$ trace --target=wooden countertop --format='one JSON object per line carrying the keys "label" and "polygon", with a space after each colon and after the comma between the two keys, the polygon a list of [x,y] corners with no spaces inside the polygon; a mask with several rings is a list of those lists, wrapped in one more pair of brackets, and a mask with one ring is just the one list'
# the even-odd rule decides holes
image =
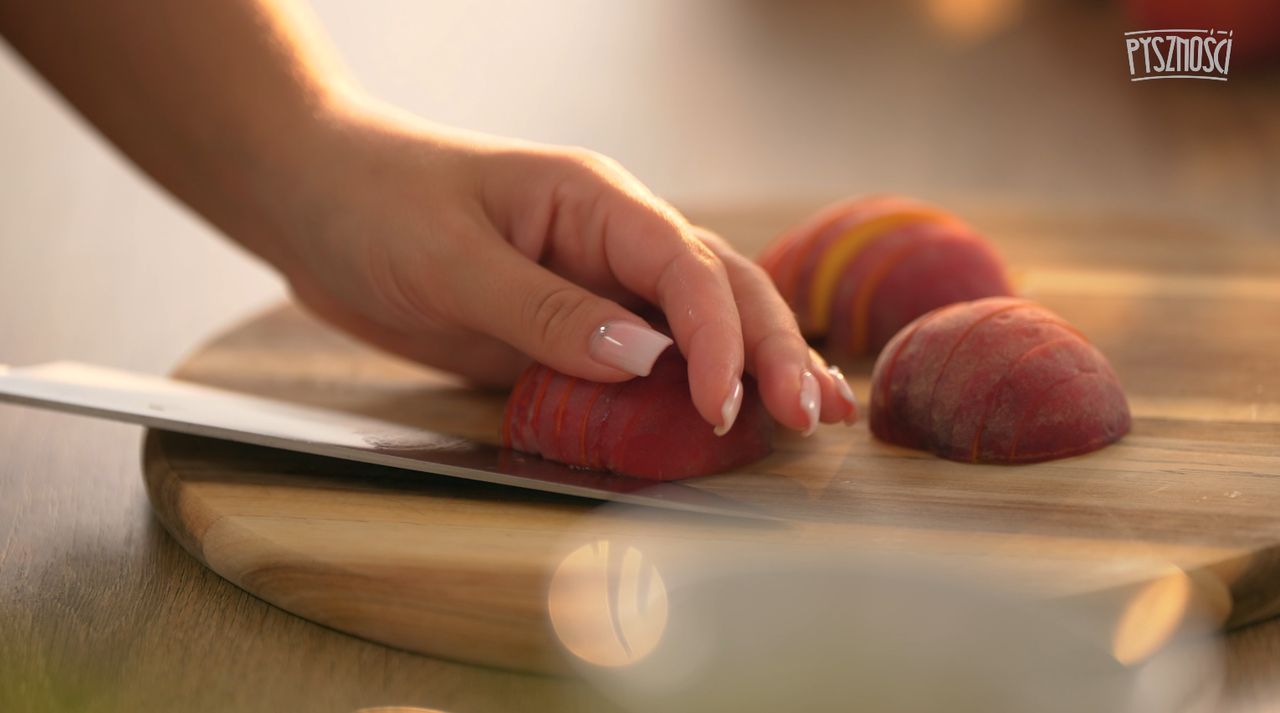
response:
{"label": "wooden countertop", "polygon": [[[356,18],[353,4],[326,0],[315,4],[356,70],[378,92],[437,119],[532,138],[584,144],[614,155],[665,194],[684,205],[811,195],[813,204],[849,192],[897,189],[945,203],[980,200],[1066,214],[1163,217],[1257,238],[1280,240],[1280,77],[1233,75],[1229,83],[1127,82],[1120,41],[1125,24],[1104,9],[1053,3],[1020,10],[1008,29],[983,36],[979,25],[930,24],[907,11],[873,4],[825,20],[837,37],[822,47],[793,45],[800,19],[779,18],[766,2],[683,11],[675,1],[647,9],[583,9],[601,29],[587,37],[525,9],[459,3],[418,10],[375,5]],[[376,705],[417,705],[452,711],[609,710],[595,693],[578,683],[438,661],[372,644],[305,622],[242,592],[201,567],[167,536],[150,515],[140,474],[140,429],[0,406],[0,709],[188,710],[345,711]],[[11,55],[0,57],[0,155],[5,155],[0,217],[0,360],[18,364],[66,356],[161,374],[208,334],[281,297],[279,281],[229,247],[127,168],[65,111]],[[1259,710],[1280,704],[1280,621],[1241,630],[1228,639],[1229,712]],[[506,110],[512,100],[538,107],[527,113]],[[535,20],[547,45],[528,39]],[[783,70],[813,81],[786,83]]]}

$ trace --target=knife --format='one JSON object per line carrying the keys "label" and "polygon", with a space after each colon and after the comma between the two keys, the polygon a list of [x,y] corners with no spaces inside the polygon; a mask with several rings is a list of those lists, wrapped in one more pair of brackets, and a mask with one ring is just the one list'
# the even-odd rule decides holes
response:
{"label": "knife", "polygon": [[320,408],[308,407],[192,383],[68,361],[17,368],[0,365],[0,400],[177,432],[476,481],[598,500],[716,515],[776,520],[761,508],[678,483],[650,481],[573,468],[519,452],[391,422]]}

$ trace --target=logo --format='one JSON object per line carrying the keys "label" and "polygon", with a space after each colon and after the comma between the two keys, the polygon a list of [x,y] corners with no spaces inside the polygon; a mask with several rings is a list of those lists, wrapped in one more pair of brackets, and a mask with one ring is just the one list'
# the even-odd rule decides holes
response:
{"label": "logo", "polygon": [[1160,79],[1195,79],[1227,81],[1232,45],[1233,31],[1210,29],[1166,29],[1126,32],[1125,39],[1130,77],[1132,82]]}

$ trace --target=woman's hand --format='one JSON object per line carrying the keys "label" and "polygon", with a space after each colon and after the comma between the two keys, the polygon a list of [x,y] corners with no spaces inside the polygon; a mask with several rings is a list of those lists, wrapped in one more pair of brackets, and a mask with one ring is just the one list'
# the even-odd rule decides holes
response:
{"label": "woman's hand", "polygon": [[708,423],[725,430],[736,417],[743,368],[757,376],[768,410],[786,426],[808,432],[819,422],[851,418],[854,408],[847,384],[806,347],[790,312],[761,271],[711,234],[697,230],[617,165],[589,152],[525,144],[447,131],[364,100],[303,5],[287,0],[230,0],[160,4],[146,0],[49,0],[39,3],[11,3],[0,16],[0,33],[114,143],[154,179],[222,231],[282,270],[300,300],[328,321],[386,349],[485,383],[507,383],[528,355],[573,376],[612,382],[645,373],[668,341],[635,313],[650,304],[660,307],[689,366],[693,402]]}
{"label": "woman's hand", "polygon": [[851,420],[856,414],[852,394],[842,376],[807,347],[790,312],[763,271],[717,236],[692,225],[613,161],[587,151],[521,143],[444,130],[389,110],[344,100],[318,118],[322,128],[309,137],[297,180],[274,191],[287,197],[274,212],[273,245],[250,245],[281,268],[299,300],[327,321],[382,348],[485,384],[508,384],[530,357],[573,376],[599,381],[618,381],[647,374],[655,359],[672,341],[638,315],[657,305],[688,362],[693,402],[702,416],[720,432],[730,427],[738,412],[743,368],[757,377],[766,407],[781,424],[808,433],[821,421]]}

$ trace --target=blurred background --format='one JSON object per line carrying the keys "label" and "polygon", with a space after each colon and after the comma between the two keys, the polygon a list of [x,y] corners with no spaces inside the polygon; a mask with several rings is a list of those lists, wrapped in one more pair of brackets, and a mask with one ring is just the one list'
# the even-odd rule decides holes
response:
{"label": "blurred background", "polygon": [[[1280,77],[1275,60],[1280,32],[1276,0],[1236,0],[1239,44],[1228,81],[1129,82],[1123,32],[1164,26],[1165,9],[1198,3],[996,0],[845,2],[742,0],[532,3],[514,1],[312,0],[315,11],[356,75],[375,95],[442,123],[535,140],[584,146],[612,156],[671,202],[694,213],[776,203],[805,212],[842,195],[886,191],[909,193],[950,207],[1162,220],[1255,239],[1280,238]],[[132,602],[161,586],[150,573],[167,567],[167,582],[195,581],[217,593],[216,606],[264,617],[281,615],[199,569],[152,523],[137,472],[137,434],[131,428],[0,407],[0,467],[15,473],[54,473],[38,490],[0,494],[16,506],[0,519],[0,601],[9,613],[0,623],[0,659],[32,661],[7,671],[26,686],[59,685],[83,702],[124,679],[161,681],[181,668],[183,652],[222,641],[257,642],[203,682],[213,700],[288,707],[273,678],[305,681],[334,705],[359,704],[347,684],[362,680],[390,691],[422,691],[438,675],[455,682],[441,697],[461,710],[487,710],[519,684],[530,701],[554,698],[548,683],[416,658],[369,644],[318,674],[288,649],[295,620],[259,628],[242,616],[221,628],[182,613],[185,606],[210,606],[206,592],[175,592],[167,611],[140,613]],[[0,358],[11,364],[71,358],[161,373],[214,331],[285,297],[282,282],[152,185],[90,130],[5,46],[0,57]],[[1260,627],[1235,637],[1230,678],[1245,711],[1272,705],[1267,682],[1280,672],[1280,630]],[[182,633],[168,652],[136,652],[137,628],[156,620]],[[78,573],[88,561],[119,573],[110,596],[84,598]],[[75,449],[23,448],[55,430]]]}
{"label": "blurred background", "polygon": [[[1274,232],[1280,221],[1273,197],[1280,194],[1280,83],[1264,62],[1235,62],[1229,82],[1184,81],[1129,83],[1122,33],[1138,25],[1126,3],[1004,0],[917,0],[889,3],[739,1],[607,3],[567,0],[552,6],[515,2],[316,1],[312,5],[357,76],[376,94],[439,122],[536,140],[585,146],[613,156],[669,200],[688,207],[796,199],[809,207],[852,192],[901,191],[939,201],[1045,205],[1059,210],[1156,215]],[[0,297],[8,304],[40,303],[41,310],[5,310],[0,335],[72,327],[91,304],[101,320],[138,322],[171,336],[168,351],[134,355],[130,344],[115,344],[99,357],[156,368],[166,365],[212,324],[280,297],[279,282],[235,253],[115,155],[8,51],[0,56],[0,150],[6,182],[0,198]],[[8,360],[52,357],[51,352],[6,343]],[[160,293],[182,303],[160,311],[150,298]]]}
{"label": "blurred background", "polygon": [[[662,195],[684,208],[792,200],[809,207],[852,192],[899,191],[945,202],[975,201],[1227,223],[1244,230],[1274,232],[1280,221],[1273,199],[1280,191],[1280,81],[1262,59],[1233,64],[1230,81],[1129,82],[1122,34],[1160,2],[973,0],[778,3],[765,0],[617,3],[565,0],[550,6],[513,1],[453,2],[315,0],[312,5],[357,76],[378,96],[443,123],[542,141],[579,145],[612,155]],[[131,344],[113,344],[100,358],[155,368],[166,365],[212,324],[281,297],[279,282],[217,240],[208,229],[123,163],[9,51],[0,56],[0,150],[6,183],[0,198],[0,298],[8,304],[40,303],[41,310],[7,310],[0,318],[0,335],[72,327],[91,304],[99,319],[140,323],[168,335],[169,350],[135,355]],[[53,356],[47,350],[6,343],[8,360],[32,360]],[[1274,2],[1239,2],[1275,22]],[[160,294],[182,303],[160,311],[150,297]]]}

